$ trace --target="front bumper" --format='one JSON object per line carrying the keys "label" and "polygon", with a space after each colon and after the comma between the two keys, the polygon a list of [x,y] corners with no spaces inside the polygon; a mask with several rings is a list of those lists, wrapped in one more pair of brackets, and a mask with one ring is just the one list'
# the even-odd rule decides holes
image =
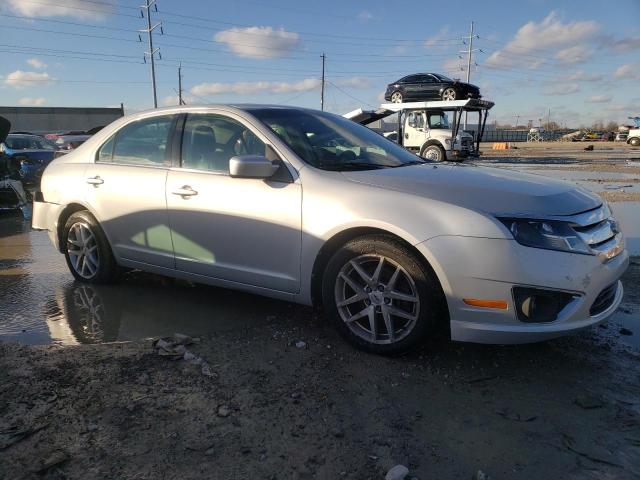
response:
{"label": "front bumper", "polygon": [[[619,280],[630,262],[626,249],[610,260],[596,256],[575,254],[525,247],[510,239],[495,239],[449,236],[441,236],[422,243],[416,246],[431,263],[440,279],[448,304],[452,340],[481,343],[508,344],[537,342],[561,336],[602,322],[612,314],[621,302],[623,289]],[[546,323],[523,323],[517,317],[512,292],[513,286],[522,286],[563,291],[575,294],[576,298],[562,310],[555,321]],[[619,286],[609,305],[597,315],[590,315],[590,309],[602,291],[613,284]],[[463,302],[464,298],[505,300],[508,308],[499,310],[472,306]]]}

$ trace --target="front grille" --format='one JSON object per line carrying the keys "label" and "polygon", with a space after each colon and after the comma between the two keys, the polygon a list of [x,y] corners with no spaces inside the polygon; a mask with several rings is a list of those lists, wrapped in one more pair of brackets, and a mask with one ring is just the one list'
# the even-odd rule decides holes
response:
{"label": "front grille", "polygon": [[620,241],[617,237],[619,230],[617,223],[610,215],[609,209],[604,205],[598,208],[578,215],[574,217],[575,221],[572,225],[573,230],[582,241],[587,244],[594,254],[605,253],[610,251]]}
{"label": "front grille", "polygon": [[590,315],[594,316],[598,315],[608,309],[614,302],[617,291],[617,283],[614,283],[603,290],[597,297],[592,305],[590,309]]}
{"label": "front grille", "polygon": [[0,207],[5,208],[15,208],[19,204],[19,200],[17,194],[12,188],[8,187],[0,187]]}

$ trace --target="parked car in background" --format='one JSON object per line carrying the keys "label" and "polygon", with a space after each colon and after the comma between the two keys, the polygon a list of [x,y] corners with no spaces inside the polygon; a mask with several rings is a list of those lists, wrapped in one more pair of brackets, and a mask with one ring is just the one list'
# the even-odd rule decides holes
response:
{"label": "parked car in background", "polygon": [[[6,154],[4,151],[0,151],[0,211],[21,209],[25,215],[25,219],[29,217],[30,207],[28,203],[27,196],[22,184],[19,173],[20,166],[19,161],[15,158]],[[8,119],[0,116],[0,146],[4,143],[10,129],[11,125]]]}
{"label": "parked car in background", "polygon": [[51,240],[65,257],[71,273],[79,282],[102,283],[115,280],[120,267],[134,268],[310,305],[320,303],[340,333],[357,347],[376,353],[398,353],[420,344],[439,327],[446,327],[454,340],[488,343],[518,343],[544,340],[588,327],[607,319],[621,303],[623,288],[619,279],[630,263],[621,232],[606,203],[597,195],[572,184],[535,175],[474,165],[440,164],[424,160],[360,124],[326,112],[293,107],[212,105],[163,108],[123,117],[103,129],[75,151],[53,161],[43,175],[41,190],[34,195],[33,228],[47,230]]}
{"label": "parked car in background", "polygon": [[56,145],[42,137],[36,135],[20,134],[12,134],[8,135],[4,141],[0,145],[0,150],[9,157],[17,160],[20,164],[19,172],[23,183],[27,185],[32,184],[37,184],[45,168],[54,157],[54,153],[59,149]]}
{"label": "parked car in background", "polygon": [[72,150],[78,147],[88,139],[92,136],[85,133],[77,134],[73,134],[64,134],[58,137],[55,142],[59,150],[67,151]]}
{"label": "parked car in background", "polygon": [[406,76],[388,85],[384,97],[386,101],[390,101],[394,103],[401,103],[411,101],[442,100],[448,101],[455,100],[464,100],[470,98],[481,98],[479,87],[452,79],[440,74],[432,73],[420,73]]}

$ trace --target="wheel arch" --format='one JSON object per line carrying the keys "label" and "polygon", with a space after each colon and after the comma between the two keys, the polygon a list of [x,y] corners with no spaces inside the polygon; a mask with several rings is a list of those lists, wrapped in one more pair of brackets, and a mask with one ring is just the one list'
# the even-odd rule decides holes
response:
{"label": "wheel arch", "polygon": [[[81,211],[86,210],[97,219],[99,219],[92,210],[91,208],[84,204],[79,202],[70,202],[62,209],[58,217],[56,224],[56,237],[58,241],[58,250],[62,253],[64,253],[64,246],[62,240],[64,232],[64,227],[69,217],[75,213]],[[106,237],[106,231],[105,234]]]}
{"label": "wheel arch", "polygon": [[401,236],[401,235],[379,227],[362,226],[348,228],[337,233],[327,240],[320,249],[315,258],[312,270],[310,290],[312,303],[316,307],[321,305],[322,301],[322,290],[323,274],[330,259],[336,251],[349,241],[367,235],[385,235],[399,242],[416,256],[424,267],[432,272],[438,283],[444,304],[444,310],[448,313],[447,302],[441,279],[436,270],[422,252],[408,239]]}
{"label": "wheel arch", "polygon": [[421,146],[420,151],[420,155],[422,155],[426,149],[430,146],[434,146],[434,145],[439,147],[442,148],[445,153],[445,159],[446,157],[446,150],[444,146],[439,140],[435,139],[429,139]]}

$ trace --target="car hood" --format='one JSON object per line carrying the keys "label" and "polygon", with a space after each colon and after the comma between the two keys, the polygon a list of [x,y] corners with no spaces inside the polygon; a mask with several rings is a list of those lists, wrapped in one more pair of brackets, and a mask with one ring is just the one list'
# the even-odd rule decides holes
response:
{"label": "car hood", "polygon": [[572,215],[596,208],[602,204],[600,198],[588,191],[567,182],[555,180],[542,176],[489,167],[444,163],[446,164],[428,164],[386,169],[348,172],[343,172],[344,176],[351,181],[404,192],[482,212],[498,215],[545,217]]}

